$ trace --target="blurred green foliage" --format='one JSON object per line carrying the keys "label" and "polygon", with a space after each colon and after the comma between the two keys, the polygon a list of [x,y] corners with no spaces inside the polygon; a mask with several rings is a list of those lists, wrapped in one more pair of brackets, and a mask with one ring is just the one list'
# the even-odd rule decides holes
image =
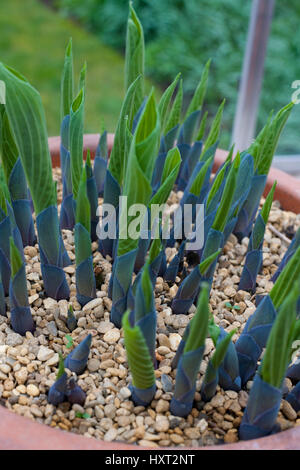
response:
{"label": "blurred green foliage", "polygon": [[64,57],[64,51],[69,38],[73,37],[73,47],[76,77],[78,82],[80,70],[85,60],[87,61],[87,88],[85,122],[85,132],[100,132],[103,125],[110,131],[114,130],[124,94],[124,62],[121,56],[109,47],[103,45],[98,38],[84,30],[73,22],[62,18],[58,13],[51,10],[37,0],[1,0],[0,7],[0,60],[21,72],[40,92],[46,112],[47,124],[49,135],[58,135],[60,126],[60,82]]}
{"label": "blurred green foliage", "polygon": [[[207,108],[211,116],[224,96],[226,100],[224,122],[225,140],[221,141],[224,146],[228,145],[232,126],[247,34],[248,24],[252,0],[135,0],[134,5],[143,24],[147,44],[146,67],[148,75],[164,86],[172,80],[178,72],[182,72],[186,94],[194,90],[202,71],[202,67],[209,57],[213,58],[207,104]],[[277,110],[290,101],[292,92],[291,85],[294,80],[300,79],[300,0],[282,0],[276,2],[265,67],[265,73],[258,122],[258,128],[262,127],[271,109]],[[54,0],[63,13],[77,19],[89,29],[97,34],[105,43],[122,50],[125,43],[125,33],[128,4],[128,0]],[[280,140],[279,153],[300,152],[299,124],[300,120],[299,109],[296,107]]]}

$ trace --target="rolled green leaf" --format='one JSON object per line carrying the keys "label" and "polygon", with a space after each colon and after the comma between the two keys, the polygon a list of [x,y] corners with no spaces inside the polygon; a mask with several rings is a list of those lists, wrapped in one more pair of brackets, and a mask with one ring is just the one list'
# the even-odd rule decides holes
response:
{"label": "rolled green leaf", "polygon": [[90,206],[87,194],[87,183],[86,170],[83,168],[77,195],[76,206],[75,244],[76,270],[76,289],[78,302],[83,306],[96,297],[96,285],[93,266],[90,231]]}
{"label": "rolled green leaf", "polygon": [[82,171],[83,161],[83,130],[84,108],[84,91],[85,90],[81,89],[76,97],[73,101],[71,106],[70,117],[69,139],[70,141],[70,154],[72,183],[73,197],[76,201],[79,188],[79,185]]}
{"label": "rolled green leaf", "polygon": [[73,230],[75,223],[75,214],[72,185],[70,154],[69,136],[70,116],[68,115],[64,117],[61,126],[61,134],[60,157],[60,161],[62,173],[63,193],[60,214],[60,228],[63,229]]}
{"label": "rolled green leaf", "polygon": [[168,111],[171,99],[179,79],[181,74],[179,73],[175,78],[171,85],[166,89],[162,96],[158,105],[158,110],[160,115],[161,127],[161,134],[165,134],[168,116]]}
{"label": "rolled green leaf", "polygon": [[66,48],[64,63],[61,81],[61,120],[63,120],[65,116],[69,114],[71,105],[73,100],[73,87],[74,89],[73,80],[73,66],[72,43],[72,38],[70,38],[69,42]]}
{"label": "rolled green leaf", "polygon": [[260,201],[265,188],[268,173],[270,168],[280,135],[289,116],[293,107],[293,103],[290,103],[279,111],[272,121],[269,119],[266,125],[255,141],[250,147],[248,151],[253,157],[255,169],[255,173],[252,179],[252,183],[250,191],[240,210],[237,223],[235,228],[234,233],[240,240],[250,234]]}
{"label": "rolled green leaf", "polygon": [[[94,165],[93,172],[96,184],[97,192],[98,196],[102,197],[104,193],[104,188],[107,169],[108,159],[107,135],[106,130],[100,135],[99,143],[97,147],[94,161]],[[116,135],[115,138],[116,140]]]}
{"label": "rolled green leaf", "polygon": [[144,267],[136,290],[134,312],[135,323],[140,329],[146,341],[154,366],[156,366],[155,350],[156,342],[156,314],[155,305],[152,282],[151,281],[149,271],[149,264],[147,263]]}
{"label": "rolled green leaf", "polygon": [[196,313],[190,323],[189,333],[185,343],[184,349],[179,361],[177,369],[174,395],[171,401],[170,408],[171,413],[176,416],[187,416],[192,409],[195,392],[195,383],[202,359],[205,347],[205,341],[208,329],[209,313],[208,297],[209,295],[209,286],[204,283],[201,288],[201,292],[198,301]]}
{"label": "rolled green leaf", "polygon": [[[141,204],[148,206],[152,193],[151,180],[159,143],[160,127],[159,118],[154,99],[153,90],[148,99],[134,135],[131,144],[128,164],[124,186],[123,194],[126,198],[128,209],[134,204]],[[132,238],[128,232],[128,228],[133,220],[133,216],[127,216],[127,208],[121,209],[120,217],[119,238],[117,252],[117,257],[114,263],[112,297],[113,303],[111,311],[111,320],[116,326],[121,327],[121,318],[126,309],[127,303],[127,297],[129,289],[138,246],[138,239]]]}
{"label": "rolled green leaf", "polygon": [[211,359],[209,360],[204,378],[202,383],[201,394],[201,399],[206,402],[211,400],[215,394],[219,379],[219,368],[223,361],[228,350],[231,340],[232,336],[235,334],[236,330],[233,330],[220,341],[218,343],[215,351]]}
{"label": "rolled green leaf", "polygon": [[19,251],[19,250],[15,244],[12,237],[10,237],[10,250],[11,272],[11,279],[9,288],[9,292],[11,316],[11,325],[13,330],[17,333],[24,336],[27,331],[34,332],[35,326],[31,313],[31,311],[28,300],[27,284],[25,268],[25,264]]}
{"label": "rolled green leaf", "polygon": [[6,110],[12,132],[16,143],[26,176],[37,217],[37,223],[41,260],[41,265],[45,289],[48,295],[57,299],[68,298],[69,290],[63,269],[65,252],[59,229],[56,201],[56,191],[52,176],[52,167],[48,144],[45,117],[39,94],[24,77],[10,68],[0,64],[0,78],[6,82],[6,95],[7,99]]}
{"label": "rolled green leaf", "polygon": [[68,309],[67,324],[68,329],[72,332],[73,330],[77,328],[77,321],[75,316],[74,313],[71,303]]}
{"label": "rolled green leaf", "polygon": [[280,308],[267,342],[266,349],[260,368],[255,377],[250,393],[246,409],[243,416],[239,432],[241,439],[252,439],[257,438],[271,434],[279,430],[276,421],[279,410],[282,397],[282,385],[291,354],[291,347],[294,340],[294,329],[296,324],[297,302],[299,295],[299,279]]}
{"label": "rolled green leaf", "polygon": [[172,302],[171,306],[173,313],[178,314],[187,314],[199,292],[200,286],[202,281],[207,279],[207,273],[210,269],[210,267],[214,262],[217,258],[221,251],[219,250],[209,256],[201,263],[194,268],[188,276],[184,279],[180,285],[178,290]]}
{"label": "rolled green leaf", "polygon": [[98,195],[96,182],[92,166],[91,161],[90,151],[88,149],[87,154],[85,167],[87,180],[86,182],[87,190],[87,194],[89,202],[90,208],[90,217],[91,221],[90,225],[91,241],[98,241],[97,232],[98,218],[97,214],[98,204]]}
{"label": "rolled green leaf", "polygon": [[[179,85],[177,93],[173,103],[165,129],[165,136],[170,135],[175,128],[175,133],[173,143],[176,138],[179,122],[180,124],[180,119],[182,107],[183,93],[183,82],[182,78],[179,82]],[[167,151],[172,145],[171,143],[169,147],[167,144]]]}
{"label": "rolled green leaf", "polygon": [[90,333],[84,340],[79,343],[77,347],[65,358],[64,362],[64,366],[70,370],[80,376],[84,371],[86,367],[92,341],[92,336]]}
{"label": "rolled green leaf", "polygon": [[125,64],[125,90],[128,90],[131,84],[135,81],[138,76],[142,76],[142,80],[139,81],[137,87],[135,100],[133,106],[131,115],[129,120],[132,122],[133,117],[137,112],[143,102],[144,96],[144,39],[143,28],[130,1],[129,10],[129,15],[127,25],[126,45]]}
{"label": "rolled green leaf", "polygon": [[61,353],[60,354],[59,363],[59,367],[56,380],[49,390],[47,398],[48,403],[52,404],[52,405],[56,406],[63,402],[67,400],[66,396],[68,387],[67,388],[68,378],[66,371],[65,373],[64,360]]}
{"label": "rolled green leaf", "polygon": [[206,151],[211,147],[217,142],[219,137],[222,119],[225,102],[225,100],[224,99],[219,107],[219,108],[213,121],[207,138],[204,145],[200,159],[204,157]]}
{"label": "rolled green leaf", "polygon": [[4,108],[3,109],[1,131],[1,154],[4,173],[8,185],[16,221],[22,237],[23,246],[34,245],[37,241],[35,233],[30,201],[28,197],[28,188],[24,171],[13,136],[10,127],[7,115]]}
{"label": "rolled green leaf", "polygon": [[206,94],[208,78],[211,60],[212,59],[209,59],[204,67],[200,81],[195,91],[186,113],[186,117],[187,117],[195,111],[196,111],[202,108],[204,100]]}
{"label": "rolled green leaf", "polygon": [[256,278],[261,269],[263,260],[262,248],[264,239],[265,229],[268,219],[270,211],[277,182],[275,182],[272,187],[261,210],[256,219],[253,230],[250,237],[244,266],[239,285],[239,290],[249,291],[253,294],[256,290]]}
{"label": "rolled green leaf", "polygon": [[132,378],[131,390],[133,402],[137,405],[146,406],[151,402],[154,397],[156,389],[153,363],[149,351],[146,341],[142,333],[141,329],[138,325],[132,326],[130,318],[129,310],[123,315],[122,324],[124,331],[124,337],[128,363]]}

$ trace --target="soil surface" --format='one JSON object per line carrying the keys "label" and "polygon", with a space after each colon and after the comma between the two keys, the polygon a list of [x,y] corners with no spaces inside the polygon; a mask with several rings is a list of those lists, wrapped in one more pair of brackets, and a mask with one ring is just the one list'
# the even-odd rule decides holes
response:
{"label": "soil surface", "polygon": [[[39,260],[38,246],[25,248],[29,301],[37,328],[34,334],[28,332],[24,338],[11,330],[9,318],[0,316],[0,396],[1,404],[19,414],[52,427],[108,441],[118,441],[151,447],[164,446],[199,446],[238,441],[238,429],[252,384],[248,382],[246,388],[238,393],[234,391],[224,391],[218,386],[217,393],[209,403],[203,403],[199,392],[208,361],[214,350],[212,339],[208,339],[196,386],[194,407],[187,419],[170,415],[169,407],[172,396],[176,371],[172,370],[171,363],[187,324],[194,314],[195,306],[191,308],[188,315],[173,315],[170,305],[180,283],[180,277],[171,288],[161,277],[157,279],[155,291],[157,314],[157,350],[158,368],[155,372],[157,379],[157,393],[149,407],[135,406],[130,398],[129,384],[131,379],[126,360],[123,333],[110,322],[111,301],[107,296],[108,283],[111,271],[111,260],[103,258],[97,250],[99,244],[93,243],[93,257],[99,285],[96,298],[82,309],[76,300],[75,265],[64,268],[71,291],[70,301],[62,300],[58,302],[50,298],[45,298]],[[255,297],[244,291],[237,290],[249,239],[244,239],[241,244],[231,235],[220,258],[215,274],[210,300],[210,306],[217,324],[229,331],[236,329],[233,341],[237,339],[250,315],[255,311]],[[47,403],[47,393],[56,378],[60,351],[65,356],[90,332],[93,337],[91,351],[86,371],[76,379],[87,395],[84,407],[64,403],[56,407]],[[280,210],[279,202],[274,201],[265,235],[262,273],[258,277],[257,294],[267,294],[274,285],[270,280],[290,242],[291,236],[300,225],[300,215]],[[300,413],[296,413],[288,402],[283,399],[277,421],[283,430],[300,424]],[[74,236],[72,232],[63,230],[63,238],[71,260],[75,260]],[[71,302],[78,322],[77,328],[71,333],[66,325],[68,307]],[[179,193],[171,195],[170,204],[178,204]],[[167,248],[167,257],[169,262],[177,251]],[[60,170],[55,170],[55,178],[60,182]],[[293,384],[286,378],[286,385],[289,390]]]}

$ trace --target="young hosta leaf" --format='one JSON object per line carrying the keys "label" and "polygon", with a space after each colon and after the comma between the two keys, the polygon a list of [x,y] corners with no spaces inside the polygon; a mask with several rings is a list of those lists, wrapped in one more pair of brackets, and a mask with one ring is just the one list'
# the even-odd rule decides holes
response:
{"label": "young hosta leaf", "polygon": [[[152,191],[151,182],[152,175],[159,144],[160,128],[159,116],[156,108],[153,91],[152,91],[148,99],[139,122],[131,144],[127,169],[123,193],[123,196],[127,196],[127,206],[130,207],[134,204],[141,204],[148,205]],[[118,245],[118,256],[122,255],[137,247],[138,241],[127,236],[127,227],[133,218],[128,216],[127,225],[124,223],[122,211],[121,210],[120,229],[120,237]]]}
{"label": "young hosta leaf", "polygon": [[230,165],[230,161],[226,161],[225,163],[214,179],[214,180],[209,192],[206,203],[206,208],[209,212],[210,205],[217,193],[222,184],[227,171],[228,166]]}
{"label": "young hosta leaf", "polygon": [[16,146],[15,141],[13,137],[5,108],[3,106],[3,112],[1,122],[1,159],[7,183],[11,173],[17,161],[18,157],[18,150]]}
{"label": "young hosta leaf", "polygon": [[199,196],[206,177],[208,171],[213,161],[213,157],[210,157],[201,168],[198,174],[194,180],[191,186],[189,191],[190,193],[196,195],[194,196]]}
{"label": "young hosta leaf", "polygon": [[212,364],[215,369],[217,369],[222,363],[224,359],[229,345],[232,337],[236,332],[236,330],[233,330],[227,335],[216,345],[216,349],[211,359]]}
{"label": "young hosta leaf", "polygon": [[79,91],[86,88],[86,77],[87,67],[87,63],[85,62],[80,72],[79,83]]}
{"label": "young hosta leaf", "polygon": [[86,169],[82,167],[82,172],[79,185],[76,203],[76,224],[79,223],[84,226],[90,234],[90,205],[89,200],[87,194],[86,182],[87,180]]}
{"label": "young hosta leaf", "polygon": [[176,147],[168,152],[165,162],[161,183],[159,188],[152,198],[149,205],[151,208],[151,205],[156,204],[160,205],[166,202],[174,185],[180,168],[181,162],[180,152],[177,147]]}
{"label": "young hosta leaf", "polygon": [[263,175],[267,175],[271,166],[278,142],[279,138],[287,120],[293,108],[294,103],[290,103],[280,110],[269,125],[266,133],[265,138],[261,145],[261,148],[259,154],[259,158],[257,168],[258,174]]}
{"label": "young hosta leaf", "polygon": [[124,330],[124,337],[128,363],[132,376],[132,382],[133,386],[139,389],[147,389],[152,387],[155,383],[155,378],[153,365],[146,342],[138,326],[131,326],[129,320],[129,311],[127,311],[123,317],[122,325]]}
{"label": "young hosta leaf", "polygon": [[282,384],[290,358],[292,342],[294,341],[294,330],[296,326],[297,304],[299,297],[299,277],[289,294],[283,302],[280,308],[267,342],[266,349],[260,370],[260,374],[263,380],[274,387],[280,388]]}
{"label": "young hosta leaf", "polygon": [[126,49],[125,62],[125,90],[127,90],[140,74],[143,78],[137,83],[136,94],[132,112],[132,117],[136,114],[142,103],[144,98],[144,38],[143,29],[141,24],[131,3],[130,2],[129,11],[129,16],[127,24]]}
{"label": "young hosta leaf", "polygon": [[204,275],[208,269],[215,260],[219,255],[221,253],[221,249],[220,249],[208,257],[199,264],[199,270],[201,275]]}
{"label": "young hosta leaf", "polygon": [[169,114],[169,118],[165,127],[165,134],[166,134],[177,126],[180,122],[181,112],[182,108],[183,92],[183,83],[182,78],[179,83],[179,87],[175,98],[170,112]]}
{"label": "young hosta leaf", "polygon": [[209,294],[209,287],[207,283],[203,283],[201,287],[201,291],[197,305],[196,313],[191,321],[190,329],[189,333],[184,349],[184,353],[195,350],[204,345],[208,330],[209,316],[209,304],[208,300]]}
{"label": "young hosta leaf", "polygon": [[195,111],[199,110],[202,107],[206,92],[210,65],[211,61],[211,59],[209,59],[205,66],[199,83],[196,89],[193,97],[187,110],[185,118],[186,118]]}
{"label": "young hosta leaf", "polygon": [[70,144],[71,171],[72,181],[73,196],[76,201],[77,197],[79,185],[82,172],[83,162],[83,130],[84,108],[84,91],[82,88],[72,103],[71,107],[70,116],[70,128],[69,132]]}
{"label": "young hosta leaf", "polygon": [[70,109],[73,99],[73,67],[72,44],[72,39],[70,39],[66,49],[63,69],[61,81],[61,120],[70,113]]}
{"label": "young hosta leaf", "polygon": [[220,106],[212,123],[209,133],[204,145],[200,159],[201,161],[201,159],[209,148],[213,146],[217,141],[219,137],[222,118],[224,106],[225,105],[225,101],[224,99]]}
{"label": "young hosta leaf", "polygon": [[[126,117],[132,115],[133,105],[137,89],[142,78],[141,76],[138,76],[128,89],[123,103],[115,134],[114,143],[110,157],[108,169],[121,187],[127,164],[129,150],[126,145],[126,135],[128,131],[128,124],[131,129],[131,124]],[[104,192],[104,199],[106,202],[105,196]]]}
{"label": "young hosta leaf", "polygon": [[10,252],[11,272],[11,277],[14,278],[14,277],[18,272],[22,266],[23,265],[23,261],[20,253],[14,242],[12,237],[10,237]]}
{"label": "young hosta leaf", "polygon": [[233,198],[237,180],[237,176],[239,168],[240,162],[240,154],[238,153],[233,163],[227,178],[224,190],[222,196],[221,201],[216,214],[215,219],[212,226],[213,229],[218,231],[223,232],[226,226],[228,217],[230,211],[231,205]]}
{"label": "young hosta leaf", "polygon": [[5,195],[3,190],[1,186],[0,189],[0,208],[3,213],[2,215],[0,212],[0,221],[2,217],[4,218],[7,214],[7,208]]}
{"label": "young hosta leaf", "polygon": [[196,141],[201,141],[203,138],[205,133],[206,127],[207,122],[208,112],[206,111],[203,116],[200,124],[198,134],[196,138]]}
{"label": "young hosta leaf", "polygon": [[85,339],[81,341],[75,349],[69,353],[69,355],[65,358],[64,363],[65,367],[69,369],[79,375],[83,373],[86,367],[90,351],[92,340],[92,336],[90,333]]}
{"label": "young hosta leaf", "polygon": [[265,223],[266,224],[267,224],[274,196],[275,188],[276,190],[277,181],[275,181],[272,187],[267,196],[264,204],[261,211],[261,215]]}
{"label": "young hosta leaf", "polygon": [[16,143],[26,176],[34,205],[36,214],[38,214],[44,209],[57,202],[54,199],[54,185],[52,177],[52,171],[51,158],[49,152],[45,116],[40,96],[24,77],[14,70],[0,63],[0,79],[4,81],[6,85],[6,110],[12,133]]}
{"label": "young hosta leaf", "polygon": [[257,170],[257,168],[259,161],[260,157],[260,153],[263,143],[267,137],[267,136],[271,122],[272,121],[273,111],[271,111],[269,115],[266,123],[250,147],[248,148],[247,153],[248,153],[253,157],[255,170]]}
{"label": "young hosta leaf", "polygon": [[300,247],[299,247],[284,268],[277,279],[269,295],[272,300],[274,305],[277,310],[283,302],[283,301],[287,296],[293,285],[300,276]]}
{"label": "young hosta leaf", "polygon": [[170,102],[176,86],[181,74],[179,73],[174,80],[170,86],[166,89],[161,98],[158,106],[158,110],[160,115],[161,125],[161,133],[165,135],[165,130],[167,122],[168,116],[168,111]]}

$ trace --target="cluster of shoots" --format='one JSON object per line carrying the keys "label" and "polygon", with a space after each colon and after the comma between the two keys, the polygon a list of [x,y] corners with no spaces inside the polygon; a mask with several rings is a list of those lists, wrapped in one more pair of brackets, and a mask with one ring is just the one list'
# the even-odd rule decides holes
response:
{"label": "cluster of shoots", "polygon": [[[213,174],[214,159],[220,135],[224,101],[220,105],[207,130],[207,113],[203,111],[209,75],[210,60],[206,65],[191,101],[183,113],[183,83],[180,73],[157,101],[153,89],[146,93],[144,74],[144,40],[142,27],[134,9],[130,4],[126,38],[125,95],[115,133],[113,145],[109,156],[106,131],[102,133],[94,156],[88,149],[84,160],[83,138],[87,67],[83,66],[76,87],[73,69],[72,41],[67,45],[61,83],[61,163],[63,195],[59,214],[47,137],[45,116],[39,94],[20,73],[0,62],[0,79],[6,83],[6,104],[0,107],[0,144],[1,156],[0,189],[0,314],[6,316],[8,295],[11,328],[22,335],[36,329],[28,302],[23,247],[38,242],[45,294],[57,300],[68,299],[70,293],[64,270],[71,262],[63,244],[62,229],[74,230],[76,266],[76,290],[78,303],[83,306],[97,297],[91,242],[98,241],[101,254],[112,261],[112,270],[108,291],[112,304],[110,319],[117,328],[123,327],[128,363],[131,374],[131,396],[136,405],[149,405],[156,394],[156,314],[154,293],[157,275],[162,277],[170,286],[176,282],[179,289],[170,304],[173,314],[188,314],[194,304],[196,311],[185,331],[173,362],[175,384],[171,407],[172,414],[187,417],[193,406],[198,376],[207,337],[212,338],[215,347],[199,389],[202,401],[208,401],[214,396],[218,384],[225,390],[240,391],[253,376],[254,382],[240,430],[241,438],[246,439],[270,434],[276,427],[275,422],[283,392],[282,385],[286,374],[292,374],[296,389],[287,398],[294,407],[299,409],[299,370],[291,362],[292,343],[300,337],[300,327],[297,318],[300,271],[300,237],[298,232],[275,274],[273,290],[261,300],[236,343],[232,341],[235,330],[228,334],[214,323],[209,306],[210,292],[218,259],[231,232],[241,239],[249,236],[249,244],[238,288],[255,294],[257,275],[261,272],[264,235],[277,183],[272,187],[260,211],[259,206],[280,134],[294,105],[290,103],[269,119],[250,148],[239,152],[231,148],[223,165]],[[91,345],[90,335],[65,358],[61,358],[57,379],[49,391],[49,402],[56,405],[64,401],[84,403],[85,394],[76,383],[76,377],[84,372]],[[165,220],[160,214],[154,221],[150,216],[153,207],[166,204],[172,191],[183,191],[178,211],[188,204],[191,209],[190,232],[177,236],[175,221],[179,212],[173,213],[169,238],[164,238]],[[99,237],[97,212],[99,197],[114,210],[103,221],[100,232],[107,231],[112,220],[116,220],[115,237]],[[67,322],[70,333],[77,327],[76,317],[70,307]],[[126,209],[137,204],[146,208],[142,219]],[[146,220],[148,226],[136,237],[129,234],[131,225],[143,227]],[[175,247],[177,252],[171,262],[167,263],[166,247]],[[264,348],[264,358],[257,367]],[[202,244],[192,245],[199,238]],[[186,228],[184,219],[179,227]],[[125,198],[128,205],[119,204]]]}

